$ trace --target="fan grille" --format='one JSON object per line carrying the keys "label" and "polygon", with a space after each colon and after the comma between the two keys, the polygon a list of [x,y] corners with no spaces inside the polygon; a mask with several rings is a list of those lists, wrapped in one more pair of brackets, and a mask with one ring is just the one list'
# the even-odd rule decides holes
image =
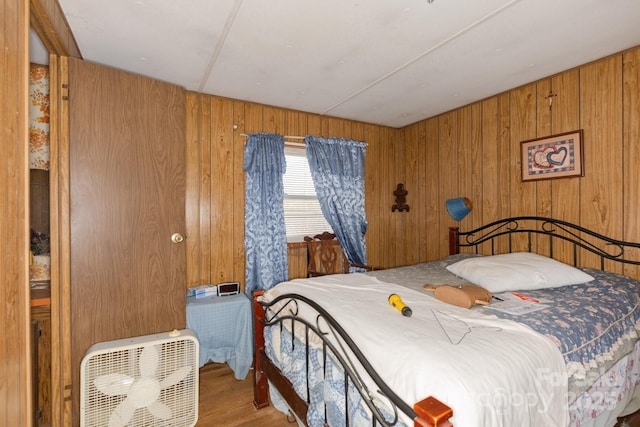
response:
{"label": "fan grille", "polygon": [[[171,411],[171,419],[160,419],[150,412],[146,407],[135,404],[136,408],[127,425],[136,426],[194,426],[197,420],[198,394],[198,356],[199,346],[197,340],[189,330],[181,331],[178,338],[171,337],[170,334],[160,334],[102,343],[92,347],[86,354],[81,367],[81,425],[86,427],[109,426],[112,414],[127,397],[127,387],[142,376],[141,372],[149,371],[141,366],[141,354],[146,347],[153,346],[158,356],[157,363],[153,363],[155,373],[152,377],[160,384],[166,378],[185,367],[191,367],[190,371],[178,382],[162,389],[157,401],[167,406]],[[125,378],[120,391],[117,386],[110,396],[96,387],[95,380],[106,375]],[[98,350],[93,349],[99,346]]]}

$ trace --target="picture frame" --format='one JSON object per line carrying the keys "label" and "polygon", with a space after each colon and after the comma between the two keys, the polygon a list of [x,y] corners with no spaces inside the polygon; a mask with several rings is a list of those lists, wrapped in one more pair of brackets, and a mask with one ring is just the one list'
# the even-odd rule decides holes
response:
{"label": "picture frame", "polygon": [[521,141],[521,158],[522,182],[548,179],[584,176],[583,149],[583,129],[559,134],[545,137]]}

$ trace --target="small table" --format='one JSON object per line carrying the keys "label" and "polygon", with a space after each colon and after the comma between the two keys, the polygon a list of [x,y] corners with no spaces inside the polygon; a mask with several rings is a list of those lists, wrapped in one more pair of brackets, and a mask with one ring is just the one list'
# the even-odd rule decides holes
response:
{"label": "small table", "polygon": [[221,363],[227,362],[230,367],[234,372],[236,379],[243,380],[247,375],[253,361],[251,301],[243,294],[229,296],[196,298],[187,296],[186,317],[187,328],[192,330],[198,338],[200,346],[199,359],[199,367],[203,366],[210,361]]}

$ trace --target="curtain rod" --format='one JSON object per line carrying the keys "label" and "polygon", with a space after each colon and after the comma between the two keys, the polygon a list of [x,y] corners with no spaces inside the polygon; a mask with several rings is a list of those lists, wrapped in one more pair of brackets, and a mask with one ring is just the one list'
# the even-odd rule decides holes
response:
{"label": "curtain rod", "polygon": [[[287,139],[294,139],[303,140],[306,138],[303,136],[285,136],[282,138]],[[250,135],[242,133],[239,135],[246,137],[247,137]]]}

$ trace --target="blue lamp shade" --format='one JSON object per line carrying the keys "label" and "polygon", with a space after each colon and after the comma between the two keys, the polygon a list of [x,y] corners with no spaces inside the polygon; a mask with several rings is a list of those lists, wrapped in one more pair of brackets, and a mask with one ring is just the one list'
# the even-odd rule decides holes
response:
{"label": "blue lamp shade", "polygon": [[472,204],[470,200],[466,198],[460,198],[448,199],[446,202],[446,208],[449,214],[454,220],[459,221],[463,219],[472,209]]}

